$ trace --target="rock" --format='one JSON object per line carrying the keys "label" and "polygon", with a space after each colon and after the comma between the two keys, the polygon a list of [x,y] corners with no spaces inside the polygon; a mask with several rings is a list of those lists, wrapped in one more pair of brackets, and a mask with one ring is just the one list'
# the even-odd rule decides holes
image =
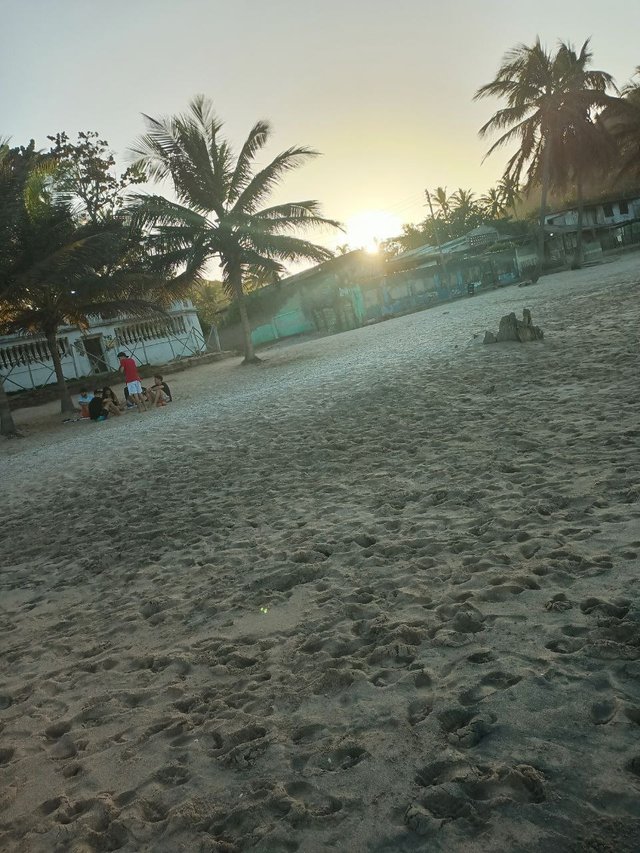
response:
{"label": "rock", "polygon": [[497,335],[487,331],[483,343],[490,343],[514,341],[523,343],[543,339],[543,331],[538,327],[533,325],[530,311],[527,309],[523,309],[523,319],[519,321],[513,312],[501,318]]}

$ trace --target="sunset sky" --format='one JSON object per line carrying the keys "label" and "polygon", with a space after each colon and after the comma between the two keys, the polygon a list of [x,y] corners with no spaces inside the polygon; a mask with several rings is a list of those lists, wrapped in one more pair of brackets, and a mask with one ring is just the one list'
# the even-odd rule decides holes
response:
{"label": "sunset sky", "polygon": [[[424,188],[446,185],[451,192],[460,186],[482,193],[500,177],[506,157],[498,155],[481,164],[487,143],[478,139],[477,130],[496,108],[490,101],[472,102],[473,91],[493,77],[504,51],[520,42],[531,43],[538,33],[550,48],[562,37],[579,45],[591,36],[595,67],[610,71],[623,85],[640,63],[640,0],[619,0],[614,5],[588,0],[524,3],[509,0],[450,0],[446,3],[421,0],[169,0],[0,0],[0,134],[21,145],[33,137],[44,148],[47,133],[95,129],[108,139],[123,165],[128,147],[143,130],[140,112],[158,116],[183,110],[192,96],[201,91],[212,98],[231,141],[239,145],[255,120],[266,117],[274,128],[272,154],[293,144],[309,144],[324,155],[289,177],[276,199],[319,198],[327,215],[352,224],[346,240],[364,242],[364,232],[424,218]],[[325,235],[324,242],[332,246],[346,239]],[[362,219],[359,236],[353,222]]]}

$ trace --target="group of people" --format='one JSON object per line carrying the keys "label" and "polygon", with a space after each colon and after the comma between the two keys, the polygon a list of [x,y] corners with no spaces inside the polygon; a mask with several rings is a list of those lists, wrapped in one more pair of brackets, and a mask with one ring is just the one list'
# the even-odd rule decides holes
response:
{"label": "group of people", "polygon": [[125,380],[124,397],[122,403],[118,398],[115,392],[109,387],[97,388],[91,393],[85,388],[81,389],[78,401],[81,412],[81,417],[90,419],[94,421],[104,421],[110,416],[119,416],[129,408],[137,408],[141,412],[151,408],[161,407],[172,401],[172,396],[168,385],[161,374],[154,375],[154,384],[149,387],[143,387],[135,360],[121,351],[118,355]]}

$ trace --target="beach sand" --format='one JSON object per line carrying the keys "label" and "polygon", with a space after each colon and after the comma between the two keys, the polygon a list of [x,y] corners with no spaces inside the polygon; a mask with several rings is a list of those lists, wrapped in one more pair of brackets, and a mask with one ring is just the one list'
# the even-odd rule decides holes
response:
{"label": "beach sand", "polygon": [[[30,853],[109,851],[219,851],[395,853],[406,851],[617,851],[640,849],[640,514],[638,334],[640,319],[640,254],[586,270],[547,276],[530,288],[512,287],[341,335],[270,349],[263,365],[241,369],[238,358],[171,376],[177,402],[165,409],[99,424],[56,425],[52,407],[18,414],[30,437],[0,444],[2,568],[2,683],[0,689],[0,850]],[[501,315],[527,307],[546,334],[544,343],[481,345],[485,329],[497,330]]]}

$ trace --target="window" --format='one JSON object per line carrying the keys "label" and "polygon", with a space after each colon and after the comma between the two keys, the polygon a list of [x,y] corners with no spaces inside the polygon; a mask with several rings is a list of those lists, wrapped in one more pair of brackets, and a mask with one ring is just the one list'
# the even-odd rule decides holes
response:
{"label": "window", "polygon": [[603,208],[604,217],[609,218],[613,217],[613,208],[611,204],[605,204],[604,203]]}
{"label": "window", "polygon": [[627,215],[629,211],[628,202],[622,200],[619,204],[619,211],[621,215]]}

